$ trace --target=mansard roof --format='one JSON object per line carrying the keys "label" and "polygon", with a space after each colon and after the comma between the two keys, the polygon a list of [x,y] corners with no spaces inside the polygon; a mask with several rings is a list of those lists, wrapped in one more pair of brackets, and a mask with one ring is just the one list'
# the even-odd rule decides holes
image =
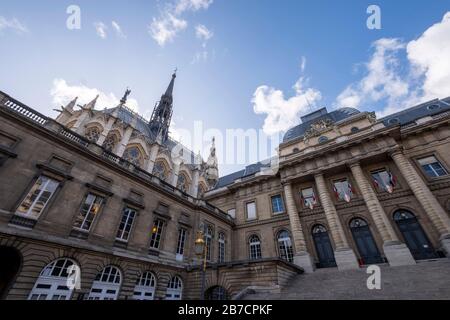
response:
{"label": "mansard roof", "polygon": [[[443,113],[450,112],[450,97],[442,99],[435,99],[390,115],[380,119],[376,122],[382,122],[386,127],[399,125],[404,126],[413,123],[417,120],[429,116],[434,116]],[[342,108],[328,113],[324,107],[312,113],[302,117],[303,123],[288,130],[284,137],[283,143],[304,135],[312,123],[321,120],[329,119],[335,123],[341,121],[359,113],[358,109],[350,108]],[[270,160],[264,161],[249,165],[244,169],[219,178],[215,190],[233,184],[237,179],[241,179],[253,176],[263,168],[270,166]]]}
{"label": "mansard roof", "polygon": [[287,131],[283,138],[283,143],[293,140],[304,135],[306,131],[310,128],[311,124],[317,121],[322,120],[330,120],[335,123],[350,117],[356,114],[360,113],[360,111],[354,108],[341,108],[336,110],[328,113],[325,107],[320,109],[302,117],[302,123],[292,128]]}

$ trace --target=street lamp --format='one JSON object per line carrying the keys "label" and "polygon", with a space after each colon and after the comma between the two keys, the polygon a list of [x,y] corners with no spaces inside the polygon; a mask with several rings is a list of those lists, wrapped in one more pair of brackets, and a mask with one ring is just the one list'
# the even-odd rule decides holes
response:
{"label": "street lamp", "polygon": [[202,274],[201,295],[201,300],[205,300],[205,289],[206,275],[207,249],[203,233],[202,231],[198,231],[197,234],[197,238],[195,242],[195,253],[199,259],[203,259],[201,268]]}

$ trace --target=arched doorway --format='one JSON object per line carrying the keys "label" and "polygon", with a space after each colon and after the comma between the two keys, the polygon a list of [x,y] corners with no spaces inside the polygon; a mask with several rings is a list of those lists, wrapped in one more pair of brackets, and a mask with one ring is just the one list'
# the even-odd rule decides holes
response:
{"label": "arched doorway", "polygon": [[116,267],[111,265],[106,267],[99,273],[97,275],[92,285],[91,290],[88,297],[88,300],[117,300],[118,298],[121,285],[122,281],[122,276],[120,270]]}
{"label": "arched doorway", "polygon": [[0,261],[3,261],[0,264],[0,299],[5,299],[9,290],[11,287],[19,271],[21,266],[22,258],[20,252],[16,249],[12,247],[0,246]]}
{"label": "arched doorway", "polygon": [[155,275],[151,272],[144,272],[138,279],[136,283],[136,285],[134,289],[133,298],[135,300],[154,300],[156,284],[156,279]]}
{"label": "arched doorway", "polygon": [[206,291],[206,300],[228,300],[229,298],[226,289],[221,286],[213,286]]}
{"label": "arched doorway", "polygon": [[358,249],[361,259],[360,264],[371,264],[382,263],[383,260],[379,252],[368,225],[366,221],[360,218],[355,218],[350,221],[350,227],[353,237]]}
{"label": "arched doorway", "polygon": [[336,263],[333,250],[328,233],[326,229],[323,225],[317,225],[313,227],[312,232],[314,242],[319,260],[317,267],[320,268],[332,267],[336,267]]}
{"label": "arched doorway", "polygon": [[68,258],[60,258],[52,262],[44,267],[35,283],[33,288],[30,293],[28,299],[31,300],[70,300],[73,294],[74,288],[68,286],[69,281],[69,276],[72,274],[71,269],[75,267],[79,268],[75,261]]}
{"label": "arched doorway", "polygon": [[437,255],[427,236],[426,235],[416,217],[413,213],[407,210],[397,210],[394,214],[394,219],[405,240],[406,244],[413,255],[414,259],[419,260],[437,258]]}

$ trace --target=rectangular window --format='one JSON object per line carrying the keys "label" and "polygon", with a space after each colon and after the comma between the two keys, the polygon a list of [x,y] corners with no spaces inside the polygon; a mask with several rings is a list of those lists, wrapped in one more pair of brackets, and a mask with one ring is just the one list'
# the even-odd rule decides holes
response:
{"label": "rectangular window", "polygon": [[306,188],[301,190],[301,194],[303,201],[303,203],[304,207],[311,208],[313,208],[316,203],[316,200],[313,188],[312,187],[310,188]]}
{"label": "rectangular window", "polygon": [[256,203],[254,202],[250,202],[246,204],[247,214],[247,220],[252,220],[256,219]]}
{"label": "rectangular window", "polygon": [[387,191],[388,192],[392,192],[392,191],[395,186],[395,182],[393,176],[388,171],[384,170],[380,170],[371,173],[372,177],[372,178],[376,186],[381,190]]}
{"label": "rectangular window", "polygon": [[346,179],[343,180],[337,181],[334,182],[334,192],[336,197],[341,200],[350,201],[350,200],[353,196],[353,191],[350,182]]}
{"label": "rectangular window", "polygon": [[130,232],[136,215],[136,210],[132,209],[128,207],[124,207],[122,217],[116,237],[117,240],[126,242],[127,240],[128,242]]}
{"label": "rectangular window", "polygon": [[281,195],[276,195],[271,197],[272,208],[272,212],[275,214],[282,213],[284,212],[284,207],[283,200]]}
{"label": "rectangular window", "polygon": [[103,203],[104,199],[103,197],[99,196],[89,193],[86,197],[79,213],[75,220],[74,227],[75,228],[86,231],[89,231],[96,216],[99,212]]}
{"label": "rectangular window", "polygon": [[219,247],[218,262],[221,263],[225,262],[225,236],[223,233],[219,233],[219,238],[218,243]]}
{"label": "rectangular window", "polygon": [[429,156],[421,159],[417,159],[422,168],[428,176],[432,178],[437,177],[444,176],[448,174],[444,167],[442,165],[437,159],[437,158],[433,156]]}
{"label": "rectangular window", "polygon": [[16,212],[20,215],[26,216],[30,218],[37,219],[40,215],[48,203],[52,196],[56,190],[59,184],[58,182],[45,176],[40,176],[36,181],[24,199],[19,206]]}
{"label": "rectangular window", "polygon": [[163,228],[164,223],[162,220],[158,219],[156,219],[153,226],[152,231],[151,239],[150,243],[150,247],[155,249],[159,249],[160,245]]}
{"label": "rectangular window", "polygon": [[233,218],[235,218],[235,215],[236,211],[233,207],[233,209],[229,209],[228,212],[229,215]]}
{"label": "rectangular window", "polygon": [[177,252],[176,250],[177,255],[183,256],[184,252],[185,243],[186,237],[186,229],[182,228],[179,230],[177,246]]}

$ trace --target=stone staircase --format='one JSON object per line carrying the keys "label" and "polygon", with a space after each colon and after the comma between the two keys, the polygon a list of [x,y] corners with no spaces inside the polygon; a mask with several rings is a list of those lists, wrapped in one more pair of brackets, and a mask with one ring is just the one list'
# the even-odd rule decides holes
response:
{"label": "stone staircase", "polygon": [[381,290],[369,290],[366,283],[369,276],[366,272],[366,268],[355,270],[339,271],[335,268],[319,269],[313,273],[296,275],[292,280],[289,286],[282,289],[281,293],[261,292],[246,295],[243,299],[250,300],[276,300],[280,299],[293,300],[305,300],[329,299],[334,300],[357,299],[361,300],[380,299],[450,299],[450,259],[445,258],[433,260],[419,261],[416,265],[393,267],[386,265],[380,265],[381,273]]}

